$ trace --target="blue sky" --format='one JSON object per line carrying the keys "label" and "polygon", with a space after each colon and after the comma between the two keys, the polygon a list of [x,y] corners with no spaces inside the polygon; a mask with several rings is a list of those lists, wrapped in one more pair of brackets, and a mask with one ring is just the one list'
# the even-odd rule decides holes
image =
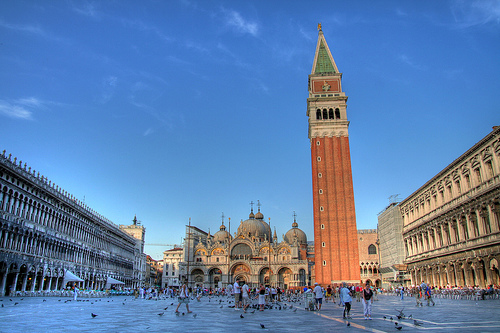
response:
{"label": "blue sky", "polygon": [[[500,1],[174,1],[2,1],[0,2],[0,148],[15,156],[116,224],[129,224],[135,214],[146,227],[146,243],[179,244],[190,217],[193,225],[216,232],[220,225],[222,212],[232,220],[231,231],[249,214],[250,202],[260,200],[265,218],[271,217],[271,227],[276,226],[279,238],[292,226],[294,210],[300,227],[313,240],[311,163],[306,112],[307,86],[317,40],[317,23],[322,22],[324,34],[343,78],[343,89],[349,97],[347,104],[356,211],[358,228],[376,228],[377,214],[389,204],[388,196],[397,194],[404,199],[491,131],[491,126],[500,125]],[[146,250],[157,258],[165,248],[149,246]]]}

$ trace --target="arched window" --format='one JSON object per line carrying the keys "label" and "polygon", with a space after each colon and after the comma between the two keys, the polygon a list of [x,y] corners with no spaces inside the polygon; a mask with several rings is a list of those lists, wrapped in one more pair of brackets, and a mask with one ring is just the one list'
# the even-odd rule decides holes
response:
{"label": "arched window", "polygon": [[329,118],[327,119],[334,119],[334,116],[333,109],[329,109]]}
{"label": "arched window", "polygon": [[321,120],[322,119],[321,116],[321,111],[319,108],[316,113],[316,118],[317,120]]}
{"label": "arched window", "polygon": [[368,254],[377,254],[377,250],[375,245],[371,244],[370,246],[369,244],[368,250]]}
{"label": "arched window", "polygon": [[340,111],[337,107],[335,110],[335,119],[340,119]]}
{"label": "arched window", "polygon": [[323,109],[323,119],[328,119],[327,109]]}

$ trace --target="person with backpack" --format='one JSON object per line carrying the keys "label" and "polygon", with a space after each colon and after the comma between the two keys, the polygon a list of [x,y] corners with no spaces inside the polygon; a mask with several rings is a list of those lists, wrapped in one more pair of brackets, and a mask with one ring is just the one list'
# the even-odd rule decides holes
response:
{"label": "person with backpack", "polygon": [[430,302],[432,302],[433,307],[435,304],[435,303],[432,298],[431,293],[431,289],[428,285],[426,291],[427,306],[430,306]]}
{"label": "person with backpack", "polygon": [[365,284],[365,288],[363,289],[361,293],[363,306],[364,310],[364,319],[367,320],[372,320],[371,315],[371,308],[372,302],[373,292],[371,289],[368,280]]}

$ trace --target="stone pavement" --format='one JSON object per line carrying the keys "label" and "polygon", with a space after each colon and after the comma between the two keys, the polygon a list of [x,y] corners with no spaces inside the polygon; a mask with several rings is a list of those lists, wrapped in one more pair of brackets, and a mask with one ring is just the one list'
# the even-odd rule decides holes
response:
{"label": "stone pavement", "polygon": [[[82,298],[78,301],[62,297],[0,297],[0,332],[108,332],[266,332],[311,332],[315,333],[336,331],[347,332],[397,332],[394,322],[397,321],[402,327],[401,331],[412,332],[438,331],[443,332],[500,332],[500,301],[496,300],[478,301],[435,299],[436,306],[416,308],[414,298],[406,298],[402,301],[396,296],[379,296],[372,309],[373,320],[363,320],[362,304],[354,301],[351,313],[353,318],[349,321],[350,327],[342,317],[342,308],[335,304],[325,303],[321,312],[304,311],[304,304],[293,303],[295,310],[279,310],[275,309],[252,313],[248,312],[240,318],[242,312],[229,308],[225,296],[222,310],[218,298],[204,298],[199,302],[191,300],[190,307],[194,313],[176,316],[174,311],[177,304],[175,299],[159,300],[136,300],[132,297],[118,296],[107,298]],[[422,322],[422,326],[415,326],[412,319],[397,320],[398,309],[404,308],[404,314]],[[185,306],[181,305],[180,312],[186,312]],[[90,313],[98,314],[94,319]],[[261,328],[260,324],[264,324],[265,328]]]}

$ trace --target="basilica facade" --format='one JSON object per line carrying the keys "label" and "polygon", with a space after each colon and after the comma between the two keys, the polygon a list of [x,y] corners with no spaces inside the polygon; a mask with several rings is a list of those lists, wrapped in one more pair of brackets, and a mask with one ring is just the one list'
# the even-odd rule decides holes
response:
{"label": "basilica facade", "polygon": [[308,285],[310,281],[307,253],[307,238],[304,232],[298,228],[298,224],[295,219],[290,230],[285,233],[279,242],[276,230],[272,234],[271,229],[260,210],[255,215],[252,210],[247,220],[241,220],[237,230],[233,235],[227,230],[223,220],[218,232],[212,235],[193,226],[187,226],[184,249],[185,260],[180,263],[180,275],[189,281],[190,286],[209,288],[225,287],[233,282],[238,278],[244,281],[251,287],[257,287],[261,283],[280,287],[285,289]]}

